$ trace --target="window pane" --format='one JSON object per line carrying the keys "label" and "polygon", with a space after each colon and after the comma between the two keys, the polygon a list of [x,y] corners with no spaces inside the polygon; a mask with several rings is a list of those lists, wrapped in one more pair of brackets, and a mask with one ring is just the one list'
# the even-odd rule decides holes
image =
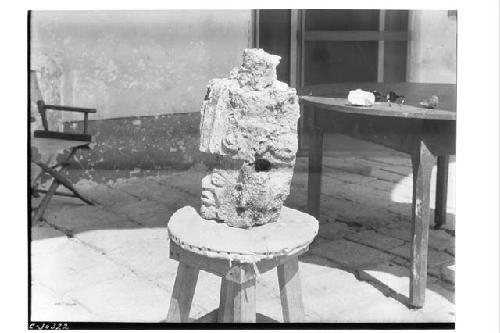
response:
{"label": "window pane", "polygon": [[408,20],[409,10],[387,10],[385,16],[385,25],[384,30],[389,31],[406,31],[408,28]]}
{"label": "window pane", "polygon": [[378,30],[379,26],[379,10],[306,10],[305,15],[305,30],[339,30],[343,31],[358,30]]}
{"label": "window pane", "polygon": [[267,52],[273,54],[281,56],[280,63],[277,68],[277,76],[279,81],[289,83],[290,77],[290,19],[291,10],[259,10],[259,46]]}
{"label": "window pane", "polygon": [[390,42],[386,41],[384,47],[384,82],[404,82],[406,79],[406,62],[407,46],[407,42]]}
{"label": "window pane", "polygon": [[307,42],[305,52],[304,85],[314,84],[350,82],[376,82],[377,78],[377,68],[378,46],[378,42]]}

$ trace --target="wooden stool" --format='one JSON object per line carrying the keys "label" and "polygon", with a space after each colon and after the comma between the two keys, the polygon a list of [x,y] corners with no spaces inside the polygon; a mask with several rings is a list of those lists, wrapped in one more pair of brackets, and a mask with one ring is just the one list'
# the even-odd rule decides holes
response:
{"label": "wooden stool", "polygon": [[277,222],[248,229],[231,228],[225,224],[202,219],[193,207],[186,206],[172,215],[168,227],[170,239],[170,258],[179,261],[177,273],[167,317],[167,322],[187,322],[200,268],[221,277],[220,302],[217,317],[217,322],[248,322],[252,323],[256,321],[255,282],[258,275],[277,267],[284,322],[303,322],[304,315],[298,266],[298,255],[307,251],[309,245],[318,232],[318,222],[313,216],[283,206],[280,218]]}

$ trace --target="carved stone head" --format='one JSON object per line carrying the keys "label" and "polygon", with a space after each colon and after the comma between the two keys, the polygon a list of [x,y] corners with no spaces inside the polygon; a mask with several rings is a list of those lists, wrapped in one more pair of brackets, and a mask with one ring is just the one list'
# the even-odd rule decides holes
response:
{"label": "carved stone head", "polygon": [[201,214],[203,218],[220,221],[232,226],[245,228],[277,221],[284,201],[288,197],[297,148],[297,123],[300,113],[296,91],[276,79],[276,70],[280,57],[268,54],[261,49],[245,49],[242,66],[233,70],[228,78],[211,80],[201,111],[201,132],[200,151],[216,155],[218,163],[202,181],[202,201]]}

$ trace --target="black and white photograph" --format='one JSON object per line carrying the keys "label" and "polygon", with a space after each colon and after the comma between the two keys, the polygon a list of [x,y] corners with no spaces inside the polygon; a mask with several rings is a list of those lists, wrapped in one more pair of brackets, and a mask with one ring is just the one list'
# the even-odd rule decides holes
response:
{"label": "black and white photograph", "polygon": [[[26,220],[27,329],[264,329],[316,328],[333,329],[451,329],[468,313],[455,308],[468,299],[455,296],[463,281],[471,278],[481,285],[481,267],[461,266],[460,255],[467,256],[467,247],[456,255],[456,235],[463,246],[468,237],[464,227],[498,230],[498,218],[481,213],[481,206],[466,207],[456,196],[469,192],[457,183],[471,174],[459,171],[462,162],[476,158],[460,152],[464,112],[480,117],[483,109],[471,110],[461,98],[470,92],[462,89],[461,48],[468,48],[460,40],[463,10],[457,7],[417,8],[410,1],[392,8],[376,4],[362,8],[337,6],[309,8],[305,2],[293,8],[219,8],[119,9],[115,7],[90,9],[25,8],[26,46],[26,99],[16,104],[27,108],[26,145],[19,149],[26,159],[24,208]],[[498,96],[475,95],[472,99],[494,99],[493,113],[498,113]],[[498,132],[485,131],[481,149],[487,149],[490,132],[498,140]],[[494,190],[488,200],[498,198],[498,168]],[[476,63],[488,49],[486,45],[477,53]],[[482,174],[479,149],[476,174]],[[498,57],[498,40],[492,48]],[[498,58],[495,76],[498,89]],[[477,218],[469,220],[471,209]]]}

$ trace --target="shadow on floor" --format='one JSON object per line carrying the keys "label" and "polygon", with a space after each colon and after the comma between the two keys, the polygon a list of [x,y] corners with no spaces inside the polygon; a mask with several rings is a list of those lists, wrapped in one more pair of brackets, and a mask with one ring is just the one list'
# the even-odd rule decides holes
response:
{"label": "shadow on floor", "polygon": [[[381,292],[384,296],[392,298],[410,309],[412,309],[409,298],[409,293],[407,292],[409,284],[409,268],[390,263],[386,265],[378,265],[373,268],[352,268],[342,267],[328,260],[321,259],[313,255],[305,255],[300,258],[300,262],[324,266],[328,263],[326,267],[341,269],[347,272],[354,274],[357,280],[365,282],[369,284]],[[454,302],[454,292],[448,290],[436,284],[430,283],[433,278],[428,276],[427,288],[443,297],[453,304]],[[400,282],[395,284],[402,290],[396,290],[385,282],[377,278],[376,275],[380,275],[380,273],[390,275],[397,278],[405,278],[403,287]]]}
{"label": "shadow on floor", "polygon": [[[189,319],[192,321],[198,323],[216,323],[217,319],[218,309],[214,309],[214,310],[208,313],[197,319],[191,318]],[[271,318],[260,313],[256,313],[256,323],[279,323],[279,321],[277,321]]]}

